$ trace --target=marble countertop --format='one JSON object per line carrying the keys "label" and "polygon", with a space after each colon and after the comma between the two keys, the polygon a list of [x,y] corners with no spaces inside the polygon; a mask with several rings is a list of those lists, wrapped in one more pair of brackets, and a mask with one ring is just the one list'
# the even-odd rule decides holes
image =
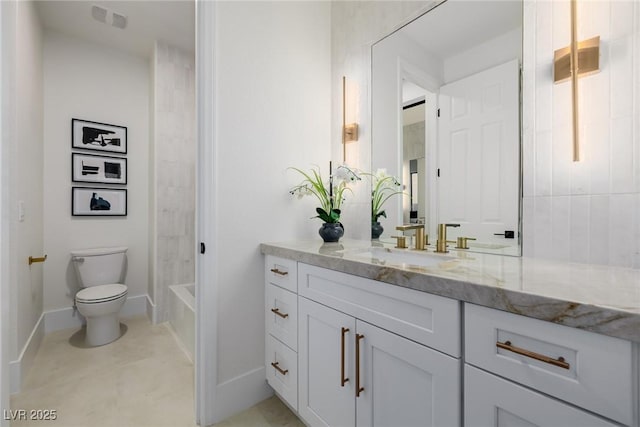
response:
{"label": "marble countertop", "polygon": [[392,245],[384,245],[378,242],[344,239],[337,243],[323,243],[317,239],[275,243],[262,243],[261,252],[413,289],[573,327],[640,343],[640,270],[596,265],[560,262],[523,257],[512,257],[452,250],[446,254],[435,254],[431,248],[428,252],[420,252],[409,249],[394,249]]}

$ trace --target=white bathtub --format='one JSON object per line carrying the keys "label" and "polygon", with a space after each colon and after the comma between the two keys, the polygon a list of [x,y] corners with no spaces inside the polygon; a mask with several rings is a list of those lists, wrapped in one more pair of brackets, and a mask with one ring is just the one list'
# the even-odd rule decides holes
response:
{"label": "white bathtub", "polygon": [[195,339],[195,284],[184,284],[169,286],[169,322],[175,333],[180,343],[192,362],[194,361]]}

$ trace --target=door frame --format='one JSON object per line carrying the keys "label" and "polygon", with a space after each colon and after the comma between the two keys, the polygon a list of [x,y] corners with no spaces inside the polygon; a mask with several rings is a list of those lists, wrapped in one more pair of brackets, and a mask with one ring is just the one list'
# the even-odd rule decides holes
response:
{"label": "door frame", "polygon": [[[215,238],[217,234],[217,190],[215,176],[217,156],[216,149],[215,115],[216,109],[214,95],[216,78],[215,41],[216,5],[214,1],[196,0],[196,148],[198,156],[196,167],[196,289],[195,382],[195,418],[198,425],[206,426],[214,423],[216,411],[217,371],[217,304],[218,284],[216,272],[218,250]],[[201,241],[205,250],[201,252]]]}
{"label": "door frame", "polygon": [[[200,425],[212,425],[214,419],[217,376],[217,318],[216,314],[217,284],[215,277],[216,249],[214,240],[216,223],[204,218],[214,218],[216,192],[213,178],[215,160],[214,103],[215,61],[214,48],[215,36],[215,2],[196,0],[196,72],[197,150],[198,154],[197,175],[197,199],[196,222],[198,241],[210,243],[206,253],[196,257],[196,309],[195,420]],[[8,150],[12,135],[12,111],[9,95],[12,60],[10,47],[14,40],[12,29],[15,24],[15,4],[11,2],[0,2],[0,120],[1,124],[0,143],[0,360],[0,404],[3,410],[10,408],[9,373],[9,251],[8,232],[10,227],[9,210]],[[0,416],[0,427],[9,426],[9,421]]]}
{"label": "door frame", "polygon": [[[399,92],[398,125],[398,139],[399,143],[398,166],[398,171],[403,171],[403,131],[402,108],[402,80],[407,80],[421,87],[425,92],[425,155],[426,159],[425,166],[426,172],[421,185],[423,189],[422,193],[428,204],[428,209],[425,213],[427,220],[428,227],[425,231],[432,236],[436,236],[437,222],[437,177],[428,175],[437,171],[437,146],[438,128],[437,113],[439,108],[438,103],[438,98],[440,83],[430,75],[404,59],[398,57],[398,78]],[[403,218],[402,206],[400,206],[399,218]]]}

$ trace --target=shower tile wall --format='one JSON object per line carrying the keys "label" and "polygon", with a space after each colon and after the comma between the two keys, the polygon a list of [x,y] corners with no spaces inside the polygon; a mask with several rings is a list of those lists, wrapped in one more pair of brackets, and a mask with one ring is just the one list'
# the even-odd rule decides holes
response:
{"label": "shower tile wall", "polygon": [[153,296],[156,307],[156,322],[168,321],[168,287],[175,284],[194,282],[195,272],[194,260],[195,254],[195,67],[193,54],[157,41],[155,54],[154,97],[154,151],[155,187],[154,192],[155,236],[154,289]]}

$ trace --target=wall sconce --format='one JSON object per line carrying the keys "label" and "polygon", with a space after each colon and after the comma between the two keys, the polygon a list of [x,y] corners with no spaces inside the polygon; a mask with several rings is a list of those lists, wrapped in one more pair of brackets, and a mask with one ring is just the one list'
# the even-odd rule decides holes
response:
{"label": "wall sconce", "polygon": [[572,109],[573,147],[573,161],[576,162],[580,160],[578,95],[578,77],[582,75],[595,73],[599,71],[599,57],[600,37],[598,36],[581,42],[577,42],[577,0],[571,0],[571,42],[570,46],[554,51],[554,82],[557,84],[570,79],[572,91]]}
{"label": "wall sconce", "polygon": [[342,122],[342,133],[343,155],[343,161],[346,161],[346,144],[349,142],[353,142],[358,140],[358,124],[354,122],[355,123],[346,124],[346,78],[347,77],[343,76],[342,85],[342,107],[343,111]]}

